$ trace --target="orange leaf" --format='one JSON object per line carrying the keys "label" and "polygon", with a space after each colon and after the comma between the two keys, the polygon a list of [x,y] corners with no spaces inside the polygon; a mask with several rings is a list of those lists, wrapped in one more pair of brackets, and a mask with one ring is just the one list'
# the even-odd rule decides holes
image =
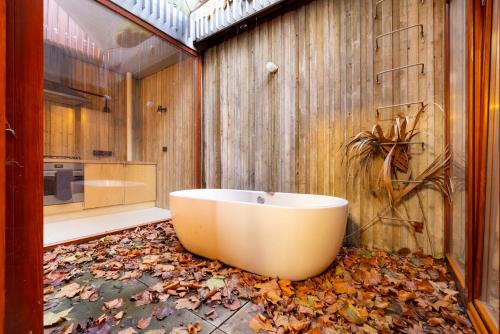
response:
{"label": "orange leaf", "polygon": [[269,321],[264,316],[259,313],[254,317],[251,320],[249,324],[250,328],[256,333],[259,333],[260,330],[271,330],[273,327]]}

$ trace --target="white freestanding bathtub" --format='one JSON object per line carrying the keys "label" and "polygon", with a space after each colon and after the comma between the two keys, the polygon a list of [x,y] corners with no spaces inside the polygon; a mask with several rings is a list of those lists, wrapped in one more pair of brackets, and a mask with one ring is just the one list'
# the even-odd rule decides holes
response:
{"label": "white freestanding bathtub", "polygon": [[180,190],[169,194],[174,228],[179,239],[183,246],[192,253],[258,274],[292,280],[301,280],[320,274],[333,262],[342,243],[347,220],[347,210],[348,202],[344,199],[327,196],[285,193],[269,193],[258,191],[215,189]]}

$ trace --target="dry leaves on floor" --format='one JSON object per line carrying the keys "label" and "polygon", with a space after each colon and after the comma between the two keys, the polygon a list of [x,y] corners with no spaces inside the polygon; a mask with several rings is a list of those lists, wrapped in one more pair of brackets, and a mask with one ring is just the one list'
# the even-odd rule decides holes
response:
{"label": "dry leaves on floor", "polygon": [[[256,332],[283,333],[385,333],[397,332],[410,333],[432,332],[437,333],[473,333],[472,328],[459,301],[455,286],[444,261],[419,254],[400,255],[354,248],[342,249],[336,260],[326,272],[314,278],[298,282],[263,277],[226,266],[216,261],[199,258],[185,251],[177,240],[172,225],[166,222],[129,231],[81,244],[58,247],[44,255],[45,310],[55,306],[54,301],[77,298],[95,300],[100,292],[91,286],[80,286],[72,280],[88,271],[96,278],[111,280],[126,280],[148,275],[159,278],[160,282],[133,296],[131,300],[138,306],[163,302],[172,298],[176,309],[198,310],[202,304],[236,310],[241,306],[240,299],[252,300],[255,313],[247,325]],[[74,327],[69,333],[108,333],[123,316],[120,309],[124,300],[118,299],[103,301],[103,317]],[[125,328],[131,333],[148,327],[151,321],[162,321],[177,311],[172,307],[159,304],[150,316],[135,320],[136,328]],[[192,325],[176,328],[172,333],[194,334],[201,330],[201,325]],[[203,313],[206,319],[217,319],[216,310]],[[148,330],[150,334],[162,333],[161,330]],[[61,323],[65,318],[64,313],[56,323]]]}

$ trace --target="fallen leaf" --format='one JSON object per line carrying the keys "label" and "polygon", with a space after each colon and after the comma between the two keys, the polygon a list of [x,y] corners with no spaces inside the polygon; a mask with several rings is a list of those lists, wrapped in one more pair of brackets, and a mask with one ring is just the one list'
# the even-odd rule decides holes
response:
{"label": "fallen leaf", "polygon": [[233,311],[238,309],[241,307],[241,303],[239,299],[235,298],[231,300],[228,300],[224,301],[223,306],[228,309]]}
{"label": "fallen leaf", "polygon": [[292,288],[291,281],[289,280],[279,280],[278,283],[283,295],[286,296],[290,296],[294,295],[293,286]]}
{"label": "fallen leaf", "polygon": [[417,289],[425,293],[429,294],[429,295],[434,293],[434,288],[431,283],[430,283],[427,281],[416,281],[415,284],[417,287]]}
{"label": "fallen leaf", "polygon": [[121,311],[119,312],[112,317],[117,321],[119,321],[123,318],[124,314],[124,311]]}
{"label": "fallen leaf", "polygon": [[123,303],[123,299],[122,298],[118,298],[104,303],[104,307],[109,310],[114,309],[121,307]]}
{"label": "fallen leaf", "polygon": [[215,320],[218,316],[218,315],[215,309],[213,309],[209,311],[204,314],[204,317],[207,319],[211,320]]}
{"label": "fallen leaf", "polygon": [[163,329],[152,329],[154,330],[149,330],[144,333],[146,334],[164,334],[167,332]]}
{"label": "fallen leaf", "polygon": [[74,297],[75,295],[79,293],[81,288],[79,284],[77,283],[72,283],[62,287],[60,291],[53,297],[56,298],[61,298],[65,297],[70,298]]}
{"label": "fallen leaf", "polygon": [[202,327],[200,323],[198,322],[193,323],[195,324],[188,324],[187,327],[181,327],[173,328],[170,334],[195,334],[202,330]]}
{"label": "fallen leaf", "polygon": [[96,288],[92,286],[84,286],[81,291],[80,294],[80,298],[83,300],[96,301],[98,298],[98,293]]}
{"label": "fallen leaf", "polygon": [[285,330],[289,330],[290,326],[289,324],[289,320],[287,316],[283,315],[279,315],[275,320],[275,324],[277,328],[281,327]]}
{"label": "fallen leaf", "polygon": [[249,326],[255,333],[259,333],[260,330],[264,330],[267,331],[272,329],[273,328],[269,320],[265,318],[262,314],[259,313],[252,318],[249,324]]}
{"label": "fallen leaf", "polygon": [[166,272],[172,271],[176,269],[175,268],[173,265],[165,264],[157,264],[154,269],[155,271]]}
{"label": "fallen leaf", "polygon": [[336,294],[347,294],[352,295],[356,294],[356,289],[350,285],[351,284],[345,281],[334,280],[332,284],[333,286],[333,288]]}
{"label": "fallen leaf", "polygon": [[297,332],[303,331],[309,327],[311,322],[310,320],[299,320],[292,316],[289,320],[290,328]]}
{"label": "fallen leaf", "polygon": [[315,313],[311,308],[301,305],[299,305],[297,311],[298,313],[311,315],[314,316],[315,314]]}
{"label": "fallen leaf", "polygon": [[225,287],[224,277],[222,276],[213,276],[205,282],[205,285],[210,289],[208,290],[213,290],[223,288]]}
{"label": "fallen leaf", "polygon": [[43,325],[46,327],[54,325],[64,320],[69,320],[68,315],[71,311],[73,309],[72,307],[65,310],[61,311],[57,313],[51,312],[51,311],[44,313]]}
{"label": "fallen leaf", "polygon": [[188,324],[187,329],[189,334],[195,334],[202,330],[202,325],[198,322],[196,322],[192,324]]}
{"label": "fallen leaf", "polygon": [[63,334],[69,334],[73,333],[74,325],[74,323],[72,323],[64,327],[62,332],[60,333]]}
{"label": "fallen leaf", "polygon": [[199,307],[201,303],[199,299],[195,296],[190,296],[192,297],[178,299],[176,302],[176,309],[185,309],[194,310]]}
{"label": "fallen leaf", "polygon": [[265,283],[259,283],[255,284],[255,288],[259,289],[261,291],[259,291],[263,296],[274,304],[275,304],[281,300],[281,290],[276,280],[272,280]]}
{"label": "fallen leaf", "polygon": [[155,264],[159,261],[160,257],[159,255],[147,255],[142,258],[142,263],[145,264]]}
{"label": "fallen leaf", "polygon": [[134,279],[139,278],[142,276],[142,272],[138,270],[134,270],[132,271],[128,271],[123,274],[119,279],[120,280]]}
{"label": "fallen leaf", "polygon": [[356,307],[351,304],[351,302],[349,302],[344,305],[344,307],[339,310],[339,312],[344,318],[350,322],[355,324],[360,325],[364,324],[367,320],[367,318],[368,314],[367,314],[366,310],[361,309]]}
{"label": "fallen leaf", "polygon": [[435,327],[439,326],[445,322],[444,319],[440,318],[437,318],[436,317],[428,319],[429,326],[430,325],[432,326]]}
{"label": "fallen leaf", "polygon": [[416,296],[415,292],[408,292],[403,290],[399,290],[398,293],[398,300],[402,302],[406,302],[409,300],[415,299],[416,297]]}
{"label": "fallen leaf", "polygon": [[152,318],[153,317],[147,317],[149,318],[144,318],[139,320],[137,324],[137,328],[141,329],[145,329],[146,328],[150,325]]}
{"label": "fallen leaf", "polygon": [[175,313],[177,311],[172,307],[167,305],[165,306],[156,308],[154,312],[156,319],[160,321],[171,315]]}
{"label": "fallen leaf", "polygon": [[132,296],[130,299],[133,301],[134,301],[135,306],[141,306],[149,304],[152,302],[152,295],[150,291],[146,290],[144,290],[144,291]]}
{"label": "fallen leaf", "polygon": [[126,328],[116,333],[119,334],[133,334],[138,332],[136,330],[131,327],[127,327],[129,328]]}

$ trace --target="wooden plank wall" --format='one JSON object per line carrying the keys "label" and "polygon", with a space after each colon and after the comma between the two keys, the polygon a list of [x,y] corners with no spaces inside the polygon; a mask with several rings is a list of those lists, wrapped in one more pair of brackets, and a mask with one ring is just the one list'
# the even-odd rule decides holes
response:
{"label": "wooden plank wall", "polygon": [[[444,85],[444,0],[428,0],[384,1],[378,8],[378,18],[374,19],[376,0],[317,0],[256,27],[207,50],[204,56],[203,85],[203,110],[204,186],[211,188],[234,188],[336,195],[350,200],[349,234],[368,223],[384,204],[343,163],[342,143],[361,130],[369,130],[376,121],[375,107],[417,100],[443,105]],[[404,208],[412,219],[427,219],[429,232],[415,235],[404,223],[378,222],[359,237],[355,234],[348,241],[370,247],[391,250],[423,248],[426,253],[440,254],[443,249],[443,197],[432,190],[424,190],[419,197],[413,196]],[[415,139],[427,142],[423,151],[414,148],[414,170],[419,173],[444,148],[444,115],[436,108],[430,108],[419,124],[423,134]],[[419,62],[425,63],[425,74],[420,74],[417,67],[382,76],[380,85],[375,82],[376,73],[386,69]],[[414,28],[380,40],[379,48],[375,51],[375,37],[379,34],[418,23],[424,24],[424,37],[420,38],[418,29]],[[398,113],[412,114],[417,107],[384,110],[381,123],[386,128],[391,125],[391,119]],[[267,73],[264,65],[269,61],[276,63],[280,67],[276,74]],[[426,215],[421,215],[420,204]]]}
{"label": "wooden plank wall", "polygon": [[[83,159],[121,161],[126,160],[126,108],[125,104],[126,88],[125,75],[111,71],[101,66],[72,57],[56,47],[46,45],[44,50],[45,64],[45,79],[59,82],[67,86],[111,97],[109,104],[111,112],[107,113],[102,112],[104,105],[104,98],[83,94],[88,99],[89,103],[76,108],[49,101],[45,101],[45,126],[44,155],[79,156]],[[113,152],[113,157],[93,157],[93,150],[109,150]]]}
{"label": "wooden plank wall", "polygon": [[[135,159],[157,163],[157,206],[164,208],[169,208],[168,194],[172,191],[196,187],[195,148],[195,62],[194,58],[189,57],[152,75],[138,81],[138,90],[140,99],[138,108],[139,114],[134,120],[134,136],[139,142],[138,149],[134,154]],[[163,113],[156,112],[159,105],[167,108],[167,112]],[[167,152],[162,151],[163,146],[167,148]]]}

